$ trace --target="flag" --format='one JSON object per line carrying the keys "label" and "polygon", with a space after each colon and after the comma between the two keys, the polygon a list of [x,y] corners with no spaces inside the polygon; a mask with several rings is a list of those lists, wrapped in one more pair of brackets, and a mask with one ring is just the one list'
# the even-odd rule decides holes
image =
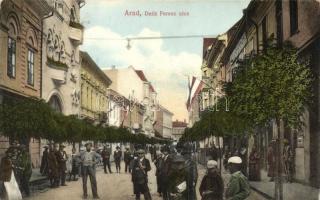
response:
{"label": "flag", "polygon": [[188,110],[189,110],[193,102],[200,93],[203,88],[205,84],[203,81],[193,76],[191,80],[192,81],[188,80],[189,84],[188,83],[189,90],[188,99],[186,105]]}

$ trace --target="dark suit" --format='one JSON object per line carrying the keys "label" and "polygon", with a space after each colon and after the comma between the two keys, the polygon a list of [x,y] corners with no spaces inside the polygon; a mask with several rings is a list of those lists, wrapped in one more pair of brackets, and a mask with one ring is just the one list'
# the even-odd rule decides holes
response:
{"label": "dark suit", "polygon": [[165,200],[169,200],[170,198],[169,185],[169,181],[170,173],[172,162],[172,156],[168,155],[163,157],[163,163],[160,170],[161,182],[161,188],[163,195],[163,199]]}
{"label": "dark suit", "polygon": [[65,151],[56,151],[56,155],[59,167],[59,173],[60,177],[61,185],[65,185],[66,173],[67,168],[66,166],[66,162],[68,158],[68,157]]}
{"label": "dark suit", "polygon": [[114,151],[114,159],[116,167],[116,171],[120,173],[121,166],[120,165],[122,155],[122,151]]}
{"label": "dark suit", "polygon": [[110,174],[111,173],[112,173],[110,165],[110,152],[107,150],[103,150],[101,154],[102,160],[103,158],[104,172],[107,173],[107,166]]}
{"label": "dark suit", "polygon": [[131,169],[129,165],[130,165],[130,163],[133,158],[133,156],[132,156],[130,151],[125,151],[124,154],[125,169],[125,172],[128,172],[128,170],[130,174],[131,173]]}
{"label": "dark suit", "polygon": [[145,200],[151,200],[151,197],[150,192],[148,186],[148,178],[147,174],[151,169],[150,163],[148,159],[144,158],[143,158],[142,162],[138,157],[137,159],[133,160],[132,171],[132,181],[134,185],[134,193],[136,194],[136,198],[137,200],[140,199],[140,194],[143,194]]}

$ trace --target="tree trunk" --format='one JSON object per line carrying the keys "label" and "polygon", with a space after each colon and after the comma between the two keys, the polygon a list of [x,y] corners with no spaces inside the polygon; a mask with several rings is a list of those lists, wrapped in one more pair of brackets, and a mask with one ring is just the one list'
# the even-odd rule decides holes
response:
{"label": "tree trunk", "polygon": [[220,174],[221,176],[222,168],[222,155],[220,143],[220,137],[218,137],[218,141],[219,153],[219,164]]}
{"label": "tree trunk", "polygon": [[276,169],[275,188],[275,200],[283,200],[283,155],[282,157],[283,152],[283,148],[284,132],[284,123],[282,119],[278,120],[276,120],[277,133],[276,152]]}

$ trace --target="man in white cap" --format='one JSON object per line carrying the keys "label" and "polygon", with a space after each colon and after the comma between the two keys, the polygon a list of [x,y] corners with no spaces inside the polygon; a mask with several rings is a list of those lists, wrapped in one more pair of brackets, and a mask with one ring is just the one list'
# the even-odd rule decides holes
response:
{"label": "man in white cap", "polygon": [[228,159],[229,169],[231,174],[232,174],[226,190],[226,196],[227,200],[245,200],[250,194],[250,186],[248,181],[241,171],[241,166],[242,162],[241,158],[237,156],[233,156]]}
{"label": "man in white cap", "polygon": [[202,198],[202,200],[222,200],[223,198],[224,187],[223,180],[217,168],[218,164],[215,160],[209,160],[207,163],[207,173],[203,178],[200,185],[199,191]]}

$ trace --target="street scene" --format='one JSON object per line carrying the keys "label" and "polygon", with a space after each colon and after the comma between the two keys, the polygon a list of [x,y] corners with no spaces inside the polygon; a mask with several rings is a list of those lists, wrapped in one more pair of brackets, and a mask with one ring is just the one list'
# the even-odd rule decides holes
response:
{"label": "street scene", "polygon": [[320,200],[320,93],[320,0],[95,0],[0,0],[0,199],[8,200],[85,199],[129,200]]}

